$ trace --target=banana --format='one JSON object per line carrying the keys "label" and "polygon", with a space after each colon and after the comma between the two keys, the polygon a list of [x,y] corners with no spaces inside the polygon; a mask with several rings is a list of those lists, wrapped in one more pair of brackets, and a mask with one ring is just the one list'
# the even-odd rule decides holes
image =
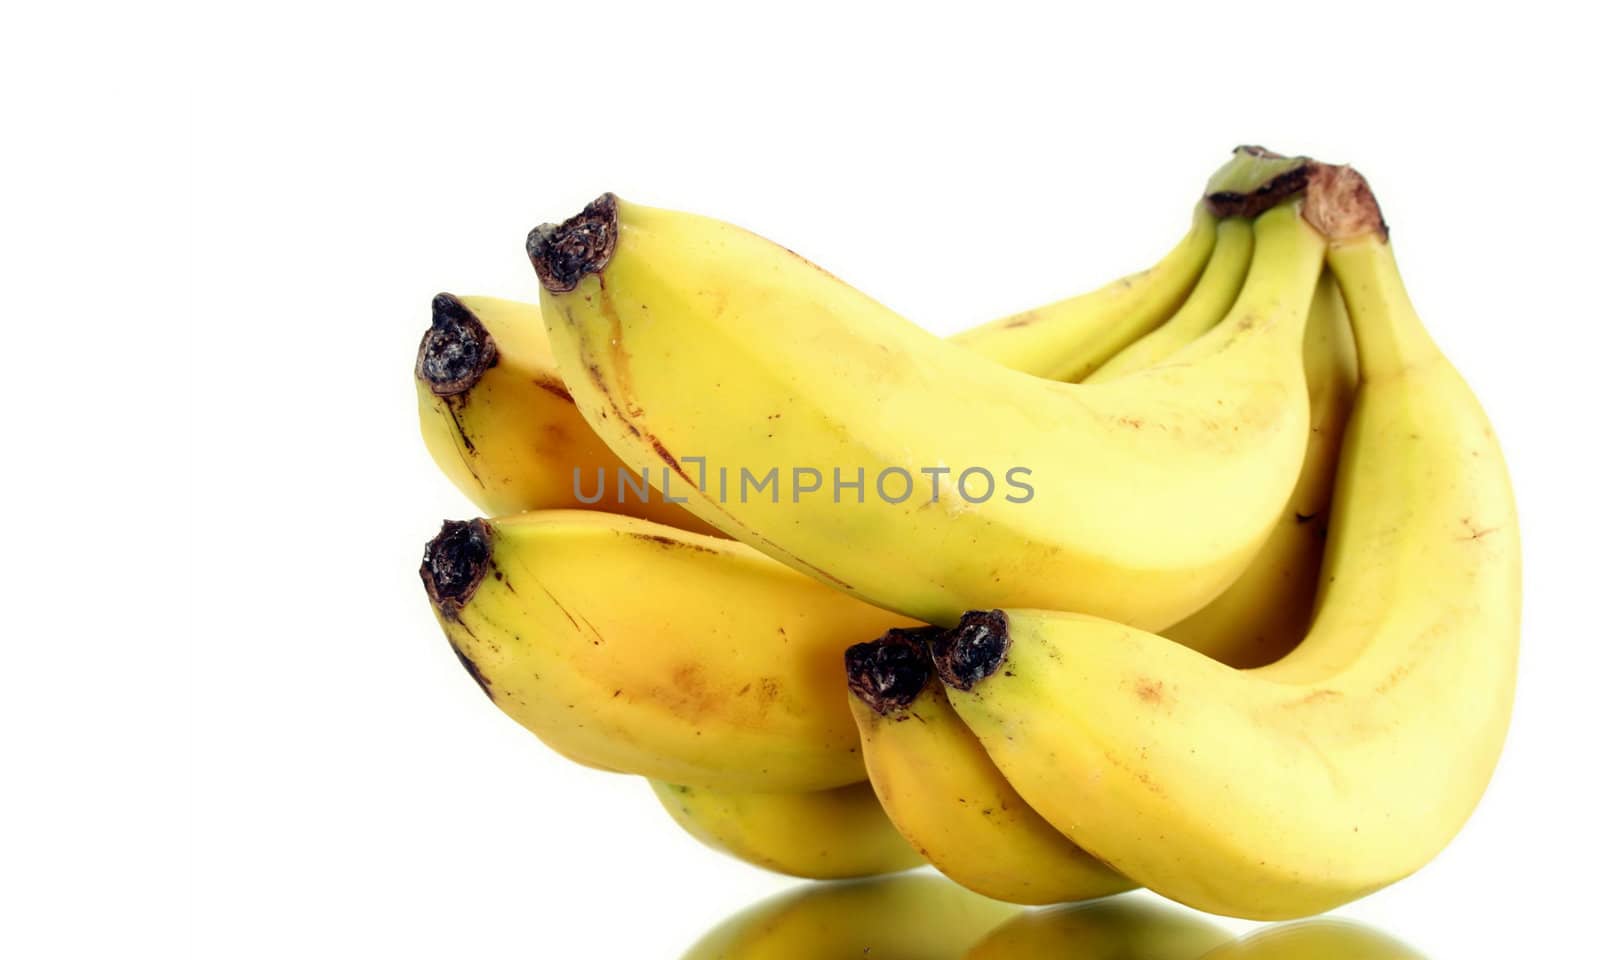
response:
{"label": "banana", "polygon": [[[573,406],[545,402],[541,398],[561,395],[548,362],[544,363],[541,384],[525,391],[528,397],[537,393],[539,402],[522,409],[525,424],[538,424],[545,415],[578,420],[539,430],[541,434],[591,438],[598,450],[575,454],[573,448],[519,451],[505,440],[519,428],[512,402],[494,402],[497,390],[512,390],[518,384],[534,384],[533,371],[541,370],[538,360],[539,350],[530,348],[530,341],[542,341],[542,328],[530,328],[527,323],[536,316],[536,307],[484,298],[472,298],[460,302],[442,295],[435,302],[435,330],[445,331],[434,343],[432,354],[424,348],[424,357],[437,357],[427,368],[432,376],[461,376],[460,370],[473,370],[482,365],[485,352],[499,352],[499,361],[485,369],[474,390],[489,390],[484,394],[474,394],[468,408],[457,409],[446,399],[427,393],[439,410],[454,411],[448,416],[441,414],[431,422],[464,422],[471,409],[483,415],[478,424],[489,424],[478,441],[478,470],[505,478],[514,477],[535,481],[539,473],[535,458],[553,458],[568,462],[603,463],[611,454],[582,420],[575,417]],[[593,767],[642,773],[671,769],[655,765],[679,756],[670,748],[664,756],[643,761],[634,750],[652,750],[660,745],[647,733],[631,734],[635,745],[629,749],[601,744],[588,734],[578,734],[594,723],[589,710],[597,710],[610,717],[611,728],[629,728],[636,723],[646,729],[658,721],[648,710],[660,709],[660,702],[648,702],[639,710],[631,710],[609,701],[612,688],[602,675],[581,675],[581,670],[615,670],[617,665],[604,661],[560,659],[566,671],[556,673],[578,687],[578,693],[567,694],[572,704],[565,711],[552,709],[548,701],[536,708],[494,695],[494,685],[490,686],[491,698],[563,753]],[[566,648],[575,648],[573,621],[554,618],[549,610],[574,603],[596,602],[592,588],[575,592],[548,585],[550,593],[529,598],[515,595],[523,610],[501,619],[496,613],[497,630],[512,625],[512,635],[519,646],[532,646],[522,670],[539,673],[538,661]],[[599,531],[626,529],[660,545],[684,541],[671,531],[650,531],[628,525],[620,517],[596,513],[589,518],[567,517],[559,524],[555,513],[538,529],[538,538],[563,542],[562,550],[576,550],[570,539],[588,538]],[[683,583],[694,577],[702,580],[684,594],[713,597],[721,603],[726,585],[726,565],[750,562],[750,550],[735,549],[732,554],[741,556],[732,561],[725,550],[696,570],[682,570]],[[711,666],[710,673],[738,679],[737,689],[752,681],[738,646],[724,646],[718,650],[707,650],[697,634],[692,640],[674,643],[676,650],[698,650]],[[776,621],[806,621],[809,615],[805,605],[816,590],[792,592],[795,601],[785,611],[778,594],[763,594],[761,605],[765,616]],[[786,782],[778,781],[734,765],[732,774],[737,789],[756,790],[795,789]],[[527,603],[544,603],[544,615],[555,630],[545,630],[527,641],[514,625],[536,615]],[[838,642],[817,636],[819,647],[815,652],[795,651],[795,656],[816,656],[816,664],[837,662]],[[729,786],[722,774],[708,773],[693,765],[688,772],[679,775],[700,785]],[[795,584],[788,571],[757,556],[754,561],[783,584]],[[652,510],[671,505],[656,499],[647,503],[634,497],[618,509]],[[902,622],[896,618],[845,602],[872,622]],[[438,430],[433,436],[438,443],[452,443],[475,430],[458,429],[453,435],[449,430]],[[471,659],[472,638],[457,638],[458,653]],[[704,525],[691,515],[685,514],[686,520],[663,517],[676,526]],[[653,629],[640,636],[630,635],[629,642],[642,643],[654,635]],[[625,653],[629,648],[614,638],[609,649]],[[749,762],[759,754],[734,754],[740,764]],[[548,486],[533,499],[557,494],[556,486]],[[841,597],[821,589],[835,607],[842,603]],[[467,458],[448,458],[440,454],[441,461],[467,465]],[[448,607],[435,605],[449,630],[452,626],[443,613]],[[833,707],[822,707],[817,716],[825,719]],[[474,675],[484,681],[488,676],[482,668]],[[450,525],[446,530],[468,530],[460,525]],[[574,570],[585,568],[590,563],[578,562]],[[514,363],[507,361],[507,354],[521,359]],[[606,582],[617,583],[608,570]],[[837,637],[850,637],[854,632],[843,632]],[[658,575],[651,582],[666,584]],[[456,623],[456,635],[462,632]]]}
{"label": "banana", "polygon": [[505,519],[447,523],[425,551],[421,574],[438,621],[465,667],[497,706],[562,754],[583,764],[694,786],[747,791],[804,791],[842,786],[865,779],[857,735],[837,667],[852,640],[907,622],[805,578],[737,542],[699,535],[628,517],[588,511],[547,511]]}
{"label": "banana", "polygon": [[662,806],[683,829],[709,847],[763,868],[793,876],[814,879],[843,879],[898,872],[922,865],[924,859],[908,845],[889,821],[868,783],[859,783],[830,790],[792,793],[763,793],[720,791],[649,781]]}
{"label": "banana", "polygon": [[[682,507],[621,483],[626,468],[582,419],[556,368],[537,306],[489,297],[457,297],[441,292],[432,302],[432,323],[422,339],[414,371],[423,439],[431,457],[456,487],[488,515],[508,515],[531,509],[604,509],[708,534],[717,531]],[[601,498],[591,505],[579,498],[583,496]]]}
{"label": "banana", "polygon": [[950,341],[1009,368],[1051,380],[1075,382],[1083,379],[1152,328],[1165,322],[1178,310],[1206,268],[1221,229],[1213,212],[1202,203],[1194,213],[1191,229],[1169,254],[1148,270],[1116,280],[1088,293],[1004,317],[950,337]]}
{"label": "banana", "polygon": [[[456,487],[487,515],[506,515],[538,509],[602,509],[712,534],[716,529],[675,504],[641,494],[642,485],[623,485],[624,465],[584,421],[558,371],[537,305],[502,299],[440,293],[432,302],[432,321],[419,346],[414,373],[423,439],[431,457]],[[1052,379],[1077,378],[1140,332],[1172,315],[1201,274],[1218,233],[1239,232],[1240,221],[1218,227],[1216,217],[1203,205],[1196,210],[1190,231],[1165,258],[1148,270],[1116,280],[1099,289],[981,325],[950,338],[967,350],[1023,372]],[[1215,184],[1240,164],[1237,159],[1212,179]]]}
{"label": "banana", "polygon": [[879,640],[852,647],[845,653],[852,708],[861,736],[863,754],[871,784],[894,826],[942,873],[973,891],[1012,903],[1037,904],[1084,900],[1130,889],[1133,884],[1095,860],[1047,823],[1019,797],[953,711],[933,673],[924,643],[938,628],[889,631]]}
{"label": "banana", "polygon": [[1342,440],[1358,377],[1355,346],[1345,308],[1332,274],[1325,269],[1311,308],[1303,352],[1310,405],[1310,436],[1298,481],[1269,537],[1237,580],[1201,610],[1161,632],[1168,638],[1237,668],[1260,666],[1285,656],[1303,638],[1310,623],[1328,525],[1327,517]]}
{"label": "banana", "polygon": [[1218,225],[1215,249],[1191,295],[1167,321],[1122,350],[1084,379],[1085,383],[1101,382],[1156,365],[1180,350],[1221,321],[1233,304],[1244,281],[1252,254],[1254,236],[1250,222],[1240,218],[1229,218]]}
{"label": "banana", "polygon": [[1230,938],[1225,930],[1197,915],[1164,904],[1123,897],[1106,901],[1022,913],[995,929],[966,954],[964,960],[1111,960],[1196,960]]}
{"label": "banana", "polygon": [[1374,891],[1417,870],[1443,848],[1467,819],[1490,779],[1505,736],[1513,696],[1520,616],[1520,551],[1512,489],[1491,427],[1470,389],[1429,338],[1406,295],[1377,205],[1361,176],[1345,167],[1313,169],[1306,215],[1334,239],[1327,258],[1346,301],[1357,341],[1361,381],[1344,441],[1315,616],[1307,636],[1287,658],[1256,670],[1238,671],[1154,634],[1090,616],[1028,610],[972,612],[931,646],[953,706],[1018,793],[1049,822],[1120,872],[1163,895],[1211,912],[1260,919],[1288,919],[1321,912]]}
{"label": "banana", "polygon": [[[458,297],[443,292],[433,299],[431,324],[419,346],[415,372],[421,428],[426,447],[440,469],[484,514],[505,515],[537,509],[602,509],[712,534],[715,529],[679,506],[651,496],[582,419],[555,364],[537,305],[488,297]],[[1150,326],[1168,319],[1194,286],[1220,233],[1239,232],[1240,223],[1218,222],[1204,203],[1195,210],[1191,229],[1168,255],[1150,269],[1118,279],[1097,290],[993,321],[950,338],[970,351],[1020,371],[1052,379],[1077,379]],[[1236,204],[1300,162],[1241,147],[1207,184],[1207,192],[1234,196]]]}
{"label": "banana", "polygon": [[[1258,217],[1251,270],[1230,315],[1208,335],[1216,345],[1206,356],[1095,385],[1056,384],[1006,370],[927,334],[784,248],[715,220],[627,204],[608,194],[566,223],[530,233],[529,253],[544,287],[541,303],[554,352],[585,418],[628,465],[657,484],[685,485],[689,508],[733,537],[846,592],[925,622],[950,624],[972,606],[1009,605],[1083,610],[1151,628],[1166,627],[1206,604],[1240,574],[1269,532],[1294,484],[1307,441],[1308,416],[1301,351],[1305,320],[1324,254],[1325,240],[1286,201]],[[1304,165],[1275,180],[1276,200],[1303,187]]]}
{"label": "banana", "polygon": [[1292,923],[1272,925],[1255,933],[1223,945],[1205,954],[1202,960],[1425,960],[1424,956],[1406,945],[1372,928],[1346,920],[1334,919],[1317,919]]}
{"label": "banana", "polygon": [[872,880],[809,884],[756,905],[724,921],[692,946],[681,960],[831,960],[835,958],[870,958],[874,960],[956,960],[991,930],[1019,912],[1016,907],[980,897],[940,877],[921,873]]}

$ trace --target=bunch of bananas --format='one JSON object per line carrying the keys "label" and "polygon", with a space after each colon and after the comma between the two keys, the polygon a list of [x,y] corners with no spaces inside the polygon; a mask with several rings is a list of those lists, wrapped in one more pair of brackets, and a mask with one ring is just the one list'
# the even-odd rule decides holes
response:
{"label": "bunch of bananas", "polygon": [[1186,236],[1154,267],[1087,293],[938,339],[785,248],[723,222],[601,197],[567,222],[534,228],[526,246],[542,289],[540,305],[440,294],[415,367],[424,439],[438,465],[491,518],[447,523],[426,548],[420,574],[440,624],[466,670],[498,707],[576,763],[648,778],[671,817],[704,843],[773,870],[817,879],[862,876],[930,864],[972,892],[1018,904],[1070,903],[1140,886],[1208,912],[1265,920],[1308,916],[1364,895],[1419,869],[1459,830],[1488,784],[1511,712],[1519,627],[1520,551],[1509,479],[1488,419],[1411,309],[1373,193],[1355,170],[1244,147],[1210,178]]}

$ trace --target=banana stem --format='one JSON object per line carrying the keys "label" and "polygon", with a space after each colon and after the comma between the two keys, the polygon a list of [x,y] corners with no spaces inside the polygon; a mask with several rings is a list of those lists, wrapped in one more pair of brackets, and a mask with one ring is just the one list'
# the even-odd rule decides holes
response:
{"label": "banana stem", "polygon": [[1363,381],[1368,383],[1402,372],[1438,356],[1438,349],[1417,316],[1399,273],[1380,208],[1365,178],[1351,167],[1312,164],[1303,216],[1330,240],[1328,262],[1337,279],[1349,313],[1357,345],[1359,370]]}
{"label": "banana stem", "polygon": [[1439,355],[1436,345],[1421,323],[1401,279],[1391,246],[1385,238],[1373,232],[1330,247],[1328,259],[1346,302],[1357,344],[1358,364],[1362,381],[1369,383],[1399,374]]}

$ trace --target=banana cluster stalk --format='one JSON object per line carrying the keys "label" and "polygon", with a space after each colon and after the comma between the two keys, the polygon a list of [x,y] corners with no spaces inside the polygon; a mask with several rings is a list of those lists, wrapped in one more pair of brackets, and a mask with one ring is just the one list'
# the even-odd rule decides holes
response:
{"label": "banana cluster stalk", "polygon": [[[1337,923],[1284,926],[1239,942],[1177,911],[1100,902],[999,921],[1000,905],[1084,902],[1139,886],[1208,912],[1258,919],[1301,918],[1355,899],[1421,868],[1465,822],[1494,769],[1509,717],[1518,642],[1521,558],[1507,473],[1486,417],[1410,308],[1375,199],[1354,170],[1243,147],[1211,179],[1184,238],[1150,270],[940,340],[784,248],[723,222],[602,197],[568,222],[537,227],[527,240],[541,304],[439,294],[414,368],[424,440],[438,465],[491,519],[446,523],[426,548],[420,574],[436,617],[462,666],[495,705],[568,759],[645,779],[672,820],[706,846],[778,873],[821,879],[864,877],[930,864],[959,886],[924,878],[823,889],[816,914],[840,925],[821,939],[805,896],[767,906],[711,935],[691,956],[793,956],[789,946],[925,956],[1096,955],[1135,943],[1143,956],[1412,955],[1399,945]],[[916,903],[936,903],[948,922],[889,932],[880,921]]]}

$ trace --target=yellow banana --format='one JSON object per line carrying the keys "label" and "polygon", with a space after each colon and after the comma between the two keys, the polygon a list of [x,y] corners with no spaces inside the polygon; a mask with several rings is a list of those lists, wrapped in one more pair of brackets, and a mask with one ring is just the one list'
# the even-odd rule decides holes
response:
{"label": "yellow banana", "polygon": [[1372,928],[1346,920],[1332,919],[1317,919],[1292,923],[1276,924],[1224,945],[1204,955],[1203,960],[1425,960],[1424,956],[1406,945]]}
{"label": "yellow banana", "polygon": [[809,884],[738,913],[705,935],[683,955],[682,960],[829,960],[837,958],[869,958],[873,960],[957,960],[985,934],[1019,912],[1016,907],[983,898],[939,877],[927,874],[912,874],[872,880]]}
{"label": "yellow banana", "polygon": [[1306,214],[1334,239],[1328,258],[1347,304],[1358,347],[1361,381],[1342,452],[1319,596],[1310,632],[1294,652],[1274,664],[1242,672],[1143,630],[1084,615],[1026,610],[974,612],[933,643],[934,660],[953,705],[1012,785],[1046,820],[1130,878],[1174,899],[1213,912],[1260,919],[1294,918],[1327,910],[1407,876],[1442,849],[1470,815],[1494,770],[1509,719],[1516,667],[1520,609],[1520,548],[1511,486],[1492,429],[1471,391],[1430,339],[1407,298],[1376,203],[1353,170],[1318,166],[1312,173]]}
{"label": "yellow banana", "polygon": [[1190,231],[1171,252],[1152,268],[1114,281],[1088,293],[1000,318],[949,338],[951,342],[1012,369],[1048,379],[1069,382],[1080,381],[1150,329],[1166,321],[1183,303],[1209,261],[1219,232],[1217,217],[1203,204],[1196,209]]}
{"label": "yellow banana", "polygon": [[829,790],[787,793],[721,791],[649,781],[662,806],[682,828],[706,845],[752,864],[781,873],[812,879],[843,879],[898,872],[921,865],[925,860],[903,839],[885,815],[869,784],[859,783]]}
{"label": "yellow banana", "polygon": [[[582,419],[557,371],[536,305],[487,297],[458,297],[439,293],[432,302],[432,324],[421,341],[415,371],[422,434],[429,453],[446,476],[483,511],[491,515],[508,515],[531,509],[598,509],[633,515],[699,532],[716,533],[715,529],[676,504],[626,488],[619,479],[626,468]],[[580,500],[581,496],[599,498],[593,505]]]}
{"label": "yellow banana", "polygon": [[1272,662],[1287,654],[1303,637],[1310,622],[1328,524],[1328,512],[1345,424],[1352,406],[1358,374],[1355,347],[1347,315],[1332,274],[1325,270],[1314,299],[1307,327],[1304,358],[1310,405],[1310,436],[1298,481],[1269,537],[1237,580],[1202,609],[1162,632],[1166,637],[1235,667],[1253,667]]}
{"label": "yellow banana", "polygon": [[637,519],[589,511],[547,511],[505,519],[447,523],[425,552],[421,574],[439,622],[469,672],[497,706],[559,752],[584,764],[683,784],[745,791],[817,791],[866,778],[838,664],[851,641],[907,622],[817,583],[734,541],[698,535]]}
{"label": "yellow banana", "polygon": [[1086,383],[1101,382],[1153,366],[1165,360],[1217,324],[1227,314],[1244,282],[1253,250],[1254,236],[1251,223],[1241,218],[1230,218],[1218,224],[1215,249],[1191,295],[1167,321],[1125,348],[1082,380]]}
{"label": "yellow banana", "polygon": [[924,648],[928,636],[939,628],[890,631],[878,640],[852,647],[845,653],[852,708],[861,736],[863,753],[871,784],[894,826],[942,873],[975,892],[1007,902],[1037,904],[1084,900],[1130,889],[1134,885],[1084,852],[1034,812],[1011,787],[949,705]]}
{"label": "yellow banana", "polygon": [[1226,931],[1196,914],[1156,902],[1124,897],[1107,901],[1026,912],[996,928],[964,956],[964,960],[1178,960],[1196,960],[1230,939]]}
{"label": "yellow banana", "polygon": [[[1250,274],[1229,316],[1212,333],[1218,346],[1202,358],[1091,386],[1050,383],[987,363],[928,334],[781,247],[715,220],[630,205],[607,195],[564,225],[539,227],[529,237],[530,256],[544,286],[543,311],[555,354],[586,420],[627,463],[657,485],[683,484],[690,509],[719,528],[793,567],[878,605],[928,622],[951,623],[962,610],[990,603],[1084,610],[1159,629],[1204,606],[1241,572],[1266,536],[1294,484],[1306,444],[1308,414],[1301,354],[1305,320],[1326,246],[1289,201],[1260,216]],[[1301,184],[1289,177],[1279,188],[1290,194]]]}
{"label": "yellow banana", "polygon": [[[415,372],[421,428],[427,450],[447,477],[487,515],[504,515],[536,509],[602,509],[709,533],[714,529],[675,504],[637,495],[618,479],[626,468],[584,421],[558,371],[537,305],[489,297],[458,297],[442,292],[432,302],[432,321],[419,346]],[[970,351],[1020,371],[1052,379],[1075,379],[1178,308],[1206,265],[1219,229],[1216,217],[1202,204],[1195,212],[1191,229],[1168,255],[1150,269],[1114,281],[1097,290],[993,321],[950,338]],[[1238,156],[1214,176],[1212,183],[1260,181],[1268,175]]]}
{"label": "yellow banana", "polygon": [[[446,476],[487,515],[505,515],[537,509],[597,509],[637,516],[702,533],[716,530],[675,504],[641,494],[644,489],[623,465],[580,416],[554,361],[537,305],[493,298],[438,294],[432,304],[432,322],[419,347],[415,375],[421,427],[427,449]],[[1190,230],[1167,256],[1150,269],[1124,277],[1091,292],[1000,319],[954,336],[952,342],[1014,369],[1052,379],[1075,380],[1152,325],[1169,318],[1196,284],[1220,230],[1238,232],[1240,223],[1220,227],[1209,206],[1197,207]],[[1254,148],[1241,148],[1209,181],[1206,193],[1221,195],[1233,216],[1250,215],[1252,191],[1271,191],[1274,178],[1296,168],[1300,160],[1270,156]]]}

